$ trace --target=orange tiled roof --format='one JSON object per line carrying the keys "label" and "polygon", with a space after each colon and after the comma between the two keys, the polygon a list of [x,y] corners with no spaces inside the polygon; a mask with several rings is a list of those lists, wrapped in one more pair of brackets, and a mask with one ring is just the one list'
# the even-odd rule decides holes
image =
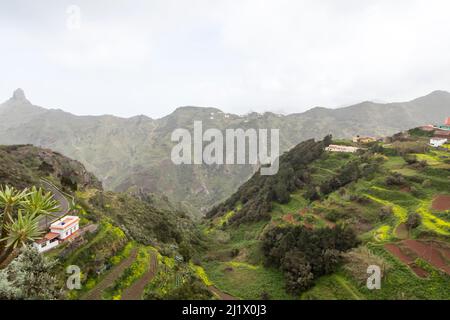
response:
{"label": "orange tiled roof", "polygon": [[436,130],[434,134],[435,134],[435,137],[450,137],[450,131],[440,130]]}
{"label": "orange tiled roof", "polygon": [[52,240],[60,236],[59,235],[58,233],[49,232],[51,233],[47,233],[43,238],[36,241],[39,244],[47,241]]}

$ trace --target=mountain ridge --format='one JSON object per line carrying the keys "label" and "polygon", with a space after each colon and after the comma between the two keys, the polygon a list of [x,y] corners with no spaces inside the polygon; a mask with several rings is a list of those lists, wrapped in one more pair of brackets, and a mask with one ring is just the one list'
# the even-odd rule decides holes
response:
{"label": "mountain ridge", "polygon": [[180,106],[178,107],[170,113],[158,118],[154,118],[144,114],[138,114],[127,117],[118,116],[113,114],[87,115],[78,115],[60,108],[47,108],[32,104],[26,97],[24,89],[18,88],[13,92],[12,97],[0,104],[0,107],[5,105],[9,100],[24,100],[30,103],[32,106],[44,109],[49,111],[54,110],[59,110],[76,117],[110,117],[127,120],[135,118],[140,118],[142,117],[151,120],[160,120],[166,118],[166,117],[179,112],[191,109],[192,110],[203,110],[206,112],[210,110],[239,117],[244,117],[253,114],[263,115],[266,114],[271,114],[279,116],[290,116],[306,114],[316,110],[322,110],[327,111],[348,109],[365,105],[394,105],[414,102],[426,98],[446,95],[450,100],[450,92],[445,90],[435,90],[425,95],[413,99],[396,102],[379,102],[368,100],[353,104],[336,107],[315,106],[301,112],[283,113],[276,113],[268,110],[263,112],[258,112],[250,111],[246,113],[239,114],[225,111],[217,107],[199,106],[192,105]]}
{"label": "mountain ridge", "polygon": [[205,212],[215,204],[229,196],[254,173],[257,167],[249,165],[239,166],[177,166],[170,162],[171,149],[175,144],[170,139],[172,131],[178,128],[192,129],[194,120],[202,120],[204,130],[211,128],[222,130],[229,128],[280,129],[280,152],[288,150],[300,142],[312,138],[321,138],[330,133],[337,138],[349,138],[357,134],[362,135],[383,136],[428,123],[439,123],[448,116],[447,112],[450,108],[450,93],[443,91],[435,91],[426,96],[409,101],[384,104],[368,102],[337,109],[318,107],[302,113],[282,115],[269,112],[240,115],[224,112],[217,108],[189,107],[181,107],[163,118],[155,119],[142,115],[129,118],[123,118],[111,115],[91,116],[78,116],[59,109],[47,109],[33,105],[26,97],[21,89],[10,99],[0,105],[0,144],[30,144],[52,149],[81,162],[100,179],[107,190],[124,191],[135,186],[147,192],[167,195],[171,201],[184,203],[189,206],[194,213]]}

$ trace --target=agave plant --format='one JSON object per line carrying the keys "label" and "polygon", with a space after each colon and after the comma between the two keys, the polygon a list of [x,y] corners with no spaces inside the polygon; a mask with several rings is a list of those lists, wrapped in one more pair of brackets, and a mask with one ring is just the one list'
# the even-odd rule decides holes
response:
{"label": "agave plant", "polygon": [[[28,194],[28,190],[27,189],[19,191],[12,187],[6,186],[4,188],[0,188],[0,206],[3,210],[0,226],[1,228],[0,239],[6,238],[7,234],[7,225],[13,223],[13,213],[16,207],[22,203]],[[6,246],[6,242],[1,240],[0,241],[0,259]]]}
{"label": "agave plant", "polygon": [[4,219],[8,221],[12,221],[12,212],[16,206],[22,204],[25,198],[29,193],[27,189],[20,191],[12,187],[6,186],[4,188],[0,186],[0,208],[5,209],[2,215]]}
{"label": "agave plant", "polygon": [[[8,232],[7,237],[0,240],[6,242],[6,249],[4,253],[5,260],[12,254],[15,249],[24,247],[28,243],[36,240],[41,237],[43,232],[39,228],[39,218],[36,214],[29,212],[23,213],[23,209],[18,209],[17,219],[13,223],[7,224],[6,228]],[[2,262],[0,258],[0,260],[0,265]]]}
{"label": "agave plant", "polygon": [[[4,188],[0,188],[0,207],[3,211],[0,217],[0,226],[1,230],[0,241],[0,266],[13,254],[15,249],[19,249],[29,242],[38,239],[42,233],[39,229],[39,222],[42,216],[51,215],[59,209],[57,201],[55,201],[50,193],[46,193],[41,189],[34,187],[30,190],[27,189],[20,191],[6,185]],[[17,212],[16,216],[13,215]]]}
{"label": "agave plant", "polygon": [[25,196],[24,201],[21,202],[21,207],[25,209],[28,212],[34,213],[38,217],[42,215],[49,215],[53,216],[52,213],[56,212],[60,209],[57,201],[53,199],[51,192],[46,193],[40,188],[33,187],[29,193]]}

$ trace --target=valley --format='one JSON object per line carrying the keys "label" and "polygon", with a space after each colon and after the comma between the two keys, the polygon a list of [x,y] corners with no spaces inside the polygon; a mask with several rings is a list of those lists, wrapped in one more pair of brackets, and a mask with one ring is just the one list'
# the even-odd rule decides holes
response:
{"label": "valley", "polygon": [[[306,140],[282,155],[278,175],[262,176],[257,172],[225,201],[217,205],[199,222],[195,222],[177,206],[158,196],[133,192],[121,193],[103,190],[98,180],[79,163],[50,150],[27,145],[1,146],[0,184],[20,189],[39,185],[50,191],[63,209],[70,205],[70,214],[80,217],[80,234],[43,254],[46,259],[54,259],[59,262],[51,271],[60,287],[64,288],[67,267],[74,264],[82,270],[80,290],[63,290],[58,298],[90,300],[183,299],[281,299],[285,300],[306,299],[447,299],[450,282],[450,156],[447,144],[435,149],[427,145],[431,135],[415,128],[384,139],[363,144],[327,136],[322,140]],[[382,269],[381,290],[371,290],[366,287],[368,265],[377,265]],[[340,152],[326,151],[330,144],[356,148],[357,152]]]}
{"label": "valley", "polygon": [[390,103],[385,104],[366,102],[344,108],[332,109],[317,107],[302,113],[283,115],[269,112],[240,115],[226,113],[216,108],[181,107],[163,118],[153,119],[143,115],[127,118],[111,116],[78,116],[60,110],[38,107],[28,100],[23,90],[17,89],[11,98],[0,105],[0,144],[32,144],[39,147],[48,148],[83,163],[102,183],[106,190],[121,192],[130,191],[141,194],[153,194],[165,197],[195,218],[200,218],[215,205],[226,199],[255,172],[257,165],[225,165],[221,166],[199,165],[175,165],[170,158],[172,148],[177,144],[171,141],[171,134],[176,129],[182,128],[193,132],[193,121],[202,121],[204,130],[214,128],[223,132],[227,129],[280,129],[280,155],[304,140],[321,138],[328,134],[348,139],[358,134],[382,137],[425,124],[441,123],[450,108],[450,93],[443,91],[436,91],[428,95],[408,102]]}

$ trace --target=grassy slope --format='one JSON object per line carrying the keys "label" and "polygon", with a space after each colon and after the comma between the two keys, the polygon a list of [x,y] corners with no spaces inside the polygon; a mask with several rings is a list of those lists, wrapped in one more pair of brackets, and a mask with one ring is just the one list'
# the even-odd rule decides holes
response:
{"label": "grassy slope", "polygon": [[[405,221],[409,212],[415,211],[421,215],[423,223],[408,236],[414,238],[425,237],[437,238],[448,242],[450,234],[450,217],[448,213],[433,212],[430,207],[433,196],[450,191],[450,165],[444,162],[444,157],[450,158],[450,154],[440,151],[431,150],[425,154],[418,155],[418,159],[427,161],[428,167],[420,170],[406,164],[402,157],[390,156],[385,158],[380,172],[370,180],[362,179],[345,187],[345,191],[340,190],[329,195],[327,199],[309,204],[302,196],[302,190],[292,195],[292,200],[286,205],[274,204],[270,222],[247,223],[236,227],[222,228],[224,217],[214,220],[205,230],[214,243],[203,264],[208,275],[219,288],[241,298],[259,298],[263,292],[268,292],[273,299],[297,298],[287,295],[283,288],[282,273],[277,270],[268,269],[263,266],[263,258],[259,248],[259,238],[264,229],[270,225],[288,223],[307,223],[316,227],[324,227],[327,223],[327,217],[333,216],[354,226],[359,232],[361,238],[373,253],[383,258],[393,267],[384,280],[382,290],[370,291],[342,270],[334,274],[320,278],[314,287],[299,298],[306,299],[448,299],[448,288],[450,277],[439,272],[423,261],[418,261],[430,274],[429,279],[419,279],[410,269],[384,250],[382,244],[397,240],[396,228]],[[338,169],[355,155],[329,154],[311,165],[315,168],[312,181],[319,183],[331,177]],[[422,183],[408,180],[408,184],[414,188],[414,192],[406,192],[399,187],[385,185],[385,178],[392,172],[398,172],[407,177],[412,177],[427,181]],[[378,214],[382,206],[392,206],[394,215],[381,221]],[[362,195],[371,200],[367,203],[359,203],[351,199],[352,195]],[[298,212],[305,207],[309,209],[302,217]],[[232,249],[240,249],[237,256],[232,255]],[[231,211],[225,217],[233,215],[235,211]]]}
{"label": "grassy slope", "polygon": [[[448,291],[450,277],[438,271],[424,261],[418,261],[424,269],[430,273],[429,278],[425,279],[418,278],[409,268],[386,251],[380,243],[384,243],[397,240],[395,230],[398,225],[406,220],[408,212],[418,212],[422,218],[422,225],[412,232],[409,236],[413,238],[427,237],[438,238],[448,242],[450,233],[450,217],[448,213],[443,215],[432,210],[431,205],[432,198],[437,194],[448,192],[450,188],[450,166],[443,161],[442,156],[450,157],[450,154],[432,150],[425,154],[418,155],[418,159],[427,161],[428,167],[423,170],[417,170],[406,164],[402,157],[392,156],[385,160],[383,167],[385,172],[369,182],[362,180],[350,187],[352,192],[366,195],[374,202],[384,206],[389,204],[393,209],[393,217],[385,221],[374,224],[372,230],[362,237],[366,239],[366,244],[373,253],[382,257],[390,264],[391,268],[383,282],[381,290],[372,291],[358,283],[343,271],[324,277],[318,281],[317,285],[302,296],[306,299],[354,299],[356,294],[360,297],[368,299],[449,299]],[[389,172],[397,172],[408,177],[417,177],[428,180],[430,184],[425,186],[420,183],[409,183],[415,190],[414,194],[402,191],[397,187],[387,187],[384,183],[384,176]],[[335,200],[345,205],[345,200],[338,196],[334,195]],[[348,290],[349,286],[353,290]]]}
{"label": "grassy slope", "polygon": [[[265,292],[273,299],[294,299],[297,298],[285,292],[282,272],[278,270],[264,267],[264,259],[260,250],[260,245],[259,237],[269,225],[284,223],[283,216],[290,213],[297,212],[308,205],[308,201],[304,199],[300,193],[292,194],[291,202],[283,205],[275,203],[271,214],[272,218],[270,222],[261,221],[254,223],[247,223],[234,227],[222,229],[224,218],[233,215],[233,210],[223,217],[216,218],[205,230],[214,244],[205,260],[203,265],[210,279],[222,290],[242,299],[259,299]],[[338,167],[350,160],[351,156],[333,154],[321,161],[314,163],[315,166],[327,169],[317,173],[314,178],[319,180],[333,174],[332,168]],[[324,226],[324,219],[317,215],[309,215],[315,223]],[[230,256],[233,249],[238,249],[239,253],[235,258]]]}

